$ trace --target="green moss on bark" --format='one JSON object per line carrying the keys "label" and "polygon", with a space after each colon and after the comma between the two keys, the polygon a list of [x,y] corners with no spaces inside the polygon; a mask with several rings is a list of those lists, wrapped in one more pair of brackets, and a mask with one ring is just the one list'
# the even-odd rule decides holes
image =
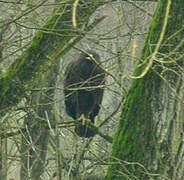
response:
{"label": "green moss on bark", "polygon": [[[112,154],[110,160],[109,167],[106,179],[110,180],[127,179],[148,179],[152,176],[147,172],[155,173],[159,173],[163,175],[164,167],[158,166],[162,168],[154,170],[154,158],[157,151],[155,141],[155,125],[152,118],[154,111],[152,106],[157,93],[163,82],[161,78],[158,75],[162,69],[157,62],[154,61],[147,74],[140,79],[134,80],[126,97],[123,106],[118,128],[114,137]],[[139,76],[144,70],[156,46],[161,33],[164,21],[164,16],[166,11],[167,3],[171,1],[171,7],[169,13],[169,18],[163,41],[158,51],[163,54],[167,54],[174,50],[176,46],[180,44],[180,53],[182,54],[184,50],[184,46],[177,37],[183,36],[184,32],[183,28],[184,20],[180,17],[184,17],[184,10],[183,1],[178,0],[174,1],[164,0],[160,0],[157,5],[149,30],[147,37],[144,44],[138,65],[135,71],[135,76]],[[169,156],[165,156],[164,158],[160,157],[159,162],[161,164],[167,166]],[[173,53],[172,58],[176,58],[177,57],[176,53]],[[180,30],[179,35],[171,37]],[[170,65],[172,68],[173,64]]]}

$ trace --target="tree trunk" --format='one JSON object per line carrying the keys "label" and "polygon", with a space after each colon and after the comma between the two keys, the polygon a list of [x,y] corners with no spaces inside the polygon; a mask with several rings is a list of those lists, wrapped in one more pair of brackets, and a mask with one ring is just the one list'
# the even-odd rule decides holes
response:
{"label": "tree trunk", "polygon": [[182,150],[184,148],[182,140],[183,136],[183,112],[184,108],[183,103],[183,95],[181,96],[183,89],[183,68],[184,38],[183,40],[184,31],[183,27],[184,21],[184,8],[182,0],[177,0],[173,1],[169,0],[160,0],[157,5],[142,52],[138,65],[135,71],[135,78],[125,99],[118,127],[113,142],[113,148],[107,175],[107,179],[132,179],[130,180],[137,179],[146,180],[151,178],[156,179],[165,179],[182,180],[184,177],[184,163],[181,157],[183,157],[184,153]]}
{"label": "tree trunk", "polygon": [[31,108],[28,109],[28,113],[24,123],[26,130],[22,137],[21,154],[21,180],[25,180],[30,178],[33,180],[39,180],[44,170],[45,166],[45,161],[47,152],[47,148],[49,137],[49,130],[48,126],[43,125],[49,123],[53,126],[56,125],[53,106],[54,100],[54,96],[56,84],[57,77],[59,70],[59,58],[57,61],[52,67],[39,81],[36,87],[39,90],[33,93],[32,92],[31,101],[29,104]]}

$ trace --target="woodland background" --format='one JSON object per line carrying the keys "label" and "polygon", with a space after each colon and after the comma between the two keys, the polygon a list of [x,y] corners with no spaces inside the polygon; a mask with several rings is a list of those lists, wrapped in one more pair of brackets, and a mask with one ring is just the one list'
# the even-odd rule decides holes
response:
{"label": "woodland background", "polygon": [[[0,179],[5,180],[19,179],[24,180],[30,179],[35,180],[43,179],[47,180],[76,179],[80,180],[127,179],[151,179],[162,179],[182,180],[184,176],[183,117],[184,117],[183,90],[184,18],[184,8],[182,0],[138,1],[108,1],[41,0],[22,0],[8,1],[2,0],[0,4],[0,112]],[[79,138],[73,133],[74,121],[66,115],[64,106],[63,85],[64,72],[68,63],[79,57],[80,50],[92,49],[99,53],[104,68],[107,74],[105,92],[100,113],[96,125],[100,132],[92,139]],[[113,142],[103,136],[107,134],[113,138]]]}

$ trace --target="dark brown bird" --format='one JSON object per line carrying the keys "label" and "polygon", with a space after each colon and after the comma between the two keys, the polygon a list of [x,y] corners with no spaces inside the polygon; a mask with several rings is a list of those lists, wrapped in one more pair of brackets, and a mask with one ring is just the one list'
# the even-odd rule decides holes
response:
{"label": "dark brown bird", "polygon": [[104,89],[103,87],[105,83],[105,71],[101,68],[99,55],[96,52],[88,50],[80,55],[79,59],[75,61],[70,63],[66,69],[65,74],[64,86],[65,104],[67,114],[75,120],[82,121],[81,123],[76,123],[75,128],[75,132],[81,137],[90,137],[95,135],[93,130],[86,121],[90,120],[93,124],[96,116],[98,115],[103,96]]}

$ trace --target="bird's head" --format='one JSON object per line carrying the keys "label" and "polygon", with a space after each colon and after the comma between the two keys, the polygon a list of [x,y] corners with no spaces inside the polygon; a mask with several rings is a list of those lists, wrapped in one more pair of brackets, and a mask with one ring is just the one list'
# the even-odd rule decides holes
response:
{"label": "bird's head", "polygon": [[100,57],[95,51],[91,50],[86,50],[88,51],[83,52],[80,57],[79,59],[83,59],[88,60],[100,62]]}

